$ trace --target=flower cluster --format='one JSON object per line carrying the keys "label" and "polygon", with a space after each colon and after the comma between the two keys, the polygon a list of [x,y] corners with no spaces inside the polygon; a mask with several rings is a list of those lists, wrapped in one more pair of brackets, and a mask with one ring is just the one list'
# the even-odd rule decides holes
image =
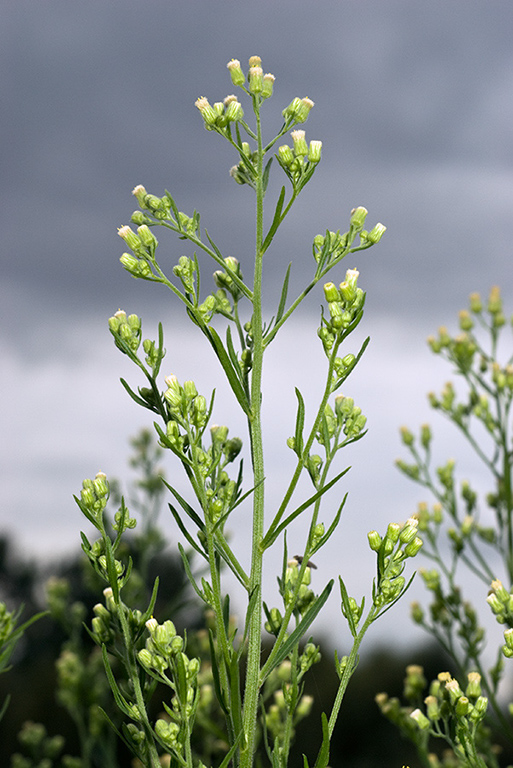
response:
{"label": "flower cluster", "polygon": [[496,620],[499,624],[505,624],[509,627],[504,632],[505,643],[502,648],[503,655],[507,658],[513,658],[513,591],[508,591],[504,586],[501,581],[496,579],[492,581],[491,588],[487,597],[487,602],[495,616]]}
{"label": "flower cluster", "polygon": [[[331,459],[339,449],[362,436],[367,420],[360,407],[355,405],[353,398],[338,394],[334,402],[334,410],[328,403],[325,407],[320,424],[315,436],[317,442],[324,450],[327,459]],[[317,488],[321,479],[321,473],[325,462],[320,455],[315,453],[310,453],[308,457],[306,467],[313,483]],[[297,452],[296,437],[287,438],[287,446]],[[349,366],[353,359],[352,354],[343,358]]]}
{"label": "flower cluster", "polygon": [[124,241],[127,246],[131,249],[132,253],[125,252],[119,259],[124,268],[135,278],[155,280],[155,275],[152,268],[155,264],[155,252],[158,245],[158,241],[146,223],[144,223],[137,227],[137,233],[132,230],[128,225],[121,226],[118,230],[118,234]]}
{"label": "flower cluster", "polygon": [[[293,148],[286,144],[280,146],[276,157],[280,165],[291,182],[295,192],[299,192],[312,176],[316,165],[320,162],[321,156],[322,142],[318,140],[313,140],[308,144],[305,137],[305,131],[301,129],[296,129],[290,133],[293,143]],[[312,107],[314,102],[310,102]],[[305,99],[303,102],[310,101]]]}
{"label": "flower cluster", "polygon": [[168,717],[157,719],[154,729],[156,738],[164,748],[180,756],[185,743],[189,738],[199,700],[198,676],[200,661],[196,658],[189,659],[184,650],[185,644],[183,638],[177,634],[173,622],[169,620],[160,625],[154,617],[145,622],[149,634],[144,647],[137,654],[139,662],[145,671],[156,680],[171,688],[174,692],[171,707],[162,702]]}
{"label": "flower cluster", "polygon": [[430,685],[429,694],[424,700],[425,712],[418,708],[411,712],[410,716],[420,730],[430,730],[434,736],[444,735],[452,742],[455,752],[464,758],[468,757],[466,751],[469,742],[466,737],[475,732],[477,726],[485,716],[488,704],[487,698],[481,694],[481,676],[476,672],[469,673],[466,687],[464,692],[458,682],[447,672],[441,672]]}
{"label": "flower cluster", "polygon": [[109,328],[114,337],[118,348],[124,351],[123,346],[126,345],[132,353],[136,353],[141,343],[141,320],[135,313],[127,316],[125,311],[120,309],[108,320]]}
{"label": "flower cluster", "polygon": [[378,576],[373,585],[373,604],[380,608],[396,601],[407,587],[403,573],[408,558],[415,557],[423,543],[418,534],[418,520],[410,517],[403,525],[396,523],[389,523],[385,536],[381,537],[377,531],[368,532],[368,539],[370,548],[377,553]]}

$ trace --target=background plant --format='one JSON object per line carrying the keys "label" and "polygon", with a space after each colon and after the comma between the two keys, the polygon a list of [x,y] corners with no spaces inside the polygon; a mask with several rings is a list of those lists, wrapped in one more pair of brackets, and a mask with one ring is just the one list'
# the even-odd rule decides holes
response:
{"label": "background plant", "polygon": [[[450,459],[434,469],[431,456],[432,435],[429,425],[422,425],[418,438],[407,428],[402,429],[402,441],[410,453],[411,461],[398,460],[398,467],[408,477],[430,491],[435,503],[420,503],[416,517],[425,542],[424,553],[432,563],[419,572],[432,599],[427,611],[415,602],[412,607],[413,620],[428,631],[454,661],[454,676],[443,672],[430,684],[428,697],[422,701],[427,683],[418,667],[411,667],[406,679],[405,696],[411,706],[403,708],[383,695],[377,699],[385,714],[398,724],[415,742],[425,765],[439,764],[430,752],[433,737],[442,738],[452,749],[442,760],[443,765],[498,766],[499,750],[496,742],[513,742],[512,703],[505,709],[499,693],[511,696],[510,687],[500,687],[508,678],[508,666],[513,655],[513,542],[512,439],[511,406],[513,395],[513,360],[510,337],[504,338],[507,328],[499,288],[493,287],[485,303],[477,293],[470,296],[469,309],[459,313],[460,333],[453,338],[445,327],[428,340],[432,351],[450,363],[459,377],[459,384],[447,383],[440,395],[429,394],[429,403],[455,426],[478,458],[489,482],[488,492],[482,493],[468,480],[456,481],[456,461]],[[489,669],[483,658],[488,634],[482,623],[484,606],[506,630],[496,650],[496,660]],[[468,586],[468,573],[482,586]]]}

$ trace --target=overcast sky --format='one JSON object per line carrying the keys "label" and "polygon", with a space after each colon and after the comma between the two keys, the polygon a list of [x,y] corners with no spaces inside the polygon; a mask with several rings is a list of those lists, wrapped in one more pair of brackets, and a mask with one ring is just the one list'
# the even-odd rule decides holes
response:
{"label": "overcast sky", "polygon": [[[13,533],[22,552],[50,555],[77,547],[82,521],[71,497],[98,469],[119,477],[127,474],[128,437],[152,420],[126,397],[118,377],[142,383],[114,346],[105,321],[120,307],[142,316],[147,336],[154,336],[157,320],[164,320],[168,355],[164,372],[195,379],[201,392],[210,390],[214,358],[163,288],[133,280],[118,263],[123,248],[116,231],[135,209],[131,189],[140,182],[156,195],[169,188],[181,211],[200,210],[203,223],[224,253],[249,266],[253,244],[252,191],[236,185],[227,173],[236,160],[227,142],[205,130],[194,102],[200,95],[216,102],[234,90],[225,63],[258,54],[276,78],[274,96],[265,106],[268,137],[280,127],[280,111],[296,96],[309,96],[316,104],[306,124],[307,138],[323,140],[323,160],[290,216],[266,264],[270,288],[269,313],[287,263],[293,262],[292,289],[300,289],[311,273],[311,242],[316,233],[346,228],[349,212],[357,204],[369,208],[368,223],[382,222],[389,228],[381,243],[341,268],[357,267],[368,299],[362,333],[373,339],[359,370],[345,387],[369,417],[369,434],[345,458],[354,466],[345,486],[351,493],[338,541],[333,543],[318,572],[319,586],[342,571],[356,595],[368,589],[372,559],[366,551],[366,532],[411,515],[423,494],[396,473],[392,460],[402,452],[397,433],[400,423],[416,426],[430,417],[424,393],[440,386],[450,374],[429,352],[424,341],[442,322],[452,327],[470,292],[500,284],[511,312],[511,234],[513,222],[513,5],[510,0],[336,0],[259,0],[71,2],[16,0],[0,10],[1,241],[2,491],[1,529]],[[266,370],[267,468],[271,505],[283,486],[283,442],[293,431],[296,384],[315,405],[316,363],[324,364],[316,335],[321,294],[316,293],[271,349]],[[234,435],[243,427],[230,399],[220,391],[215,421],[229,424]],[[160,256],[169,269],[188,248],[182,242],[161,236]],[[459,449],[444,425],[435,417],[443,460]],[[283,181],[276,166],[272,191]],[[300,549],[301,533],[291,540]],[[471,462],[462,472],[477,472]],[[169,462],[168,477],[178,470]]]}

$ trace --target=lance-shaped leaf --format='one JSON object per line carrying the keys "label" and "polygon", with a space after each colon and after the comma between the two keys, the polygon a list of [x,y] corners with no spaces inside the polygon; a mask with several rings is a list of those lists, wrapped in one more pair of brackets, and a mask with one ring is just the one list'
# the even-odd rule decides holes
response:
{"label": "lance-shaped leaf", "polygon": [[283,185],[276,206],[272,223],[262,245],[261,252],[265,253],[271,242],[281,222],[282,218],[281,218],[286,191]]}
{"label": "lance-shaped leaf", "polygon": [[350,467],[348,467],[341,472],[298,507],[284,520],[280,524],[281,515],[277,515],[263,539],[261,545],[262,551],[270,547],[283,530],[295,519],[314,503],[334,485],[349,471]]}
{"label": "lance-shaped leaf", "polygon": [[232,390],[243,410],[245,414],[249,417],[251,416],[251,409],[245,392],[240,381],[240,372],[234,366],[217,332],[211,326],[205,326],[203,330],[210,342],[224,370]]}
{"label": "lance-shaped leaf", "polygon": [[298,402],[298,406],[296,420],[294,440],[294,451],[300,459],[303,452],[303,433],[305,417],[305,407],[304,400],[301,393],[296,386],[295,392]]}
{"label": "lance-shaped leaf", "polygon": [[311,554],[313,555],[323,547],[332,535],[336,529],[340,520],[342,511],[348,496],[347,491],[339,507],[336,515],[334,519],[325,533],[319,540],[315,546],[312,550]]}
{"label": "lance-shaped leaf", "polygon": [[330,744],[330,737],[328,721],[324,711],[321,716],[322,724],[323,739],[314,768],[327,768],[329,760]]}
{"label": "lance-shaped leaf", "polygon": [[281,646],[275,655],[271,654],[269,658],[272,661],[269,667],[265,663],[262,673],[263,677],[265,669],[265,679],[271,671],[284,661],[306,632],[327,600],[334,584],[334,580],[330,580],[321,594],[315,600],[306,612],[300,622],[290,635]]}

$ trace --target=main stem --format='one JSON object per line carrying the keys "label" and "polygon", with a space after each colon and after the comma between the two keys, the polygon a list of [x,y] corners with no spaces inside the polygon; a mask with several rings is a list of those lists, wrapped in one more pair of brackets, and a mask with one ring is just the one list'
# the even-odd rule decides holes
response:
{"label": "main stem", "polygon": [[259,696],[259,681],[261,648],[262,580],[262,568],[263,554],[261,550],[264,520],[264,462],[261,417],[261,389],[264,347],[262,321],[262,285],[263,201],[264,197],[263,180],[263,152],[258,97],[254,97],[254,109],[256,118],[258,151],[256,189],[256,244],[253,295],[253,315],[252,319],[253,351],[251,382],[251,415],[249,423],[254,481],[253,508],[252,551],[249,600],[248,635],[248,650],[243,711],[244,742],[241,748],[240,768],[252,768],[255,748],[256,724]]}

